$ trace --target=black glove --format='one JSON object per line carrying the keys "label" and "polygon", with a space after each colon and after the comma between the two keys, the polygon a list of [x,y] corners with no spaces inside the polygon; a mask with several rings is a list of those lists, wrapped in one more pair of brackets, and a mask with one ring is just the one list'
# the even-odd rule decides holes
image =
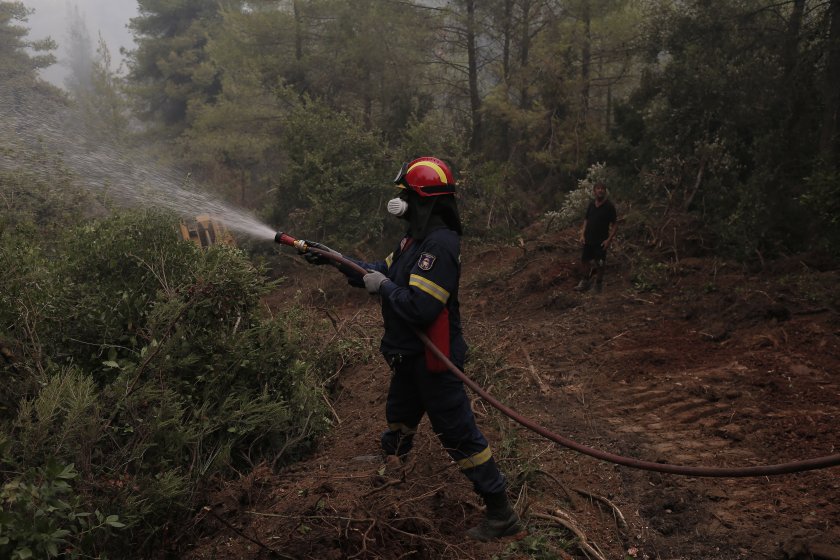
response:
{"label": "black glove", "polygon": [[[316,265],[335,264],[333,261],[318,253],[306,250],[306,251],[299,252],[305,259],[308,263]],[[305,246],[336,254],[336,255],[340,256],[340,254],[334,251],[325,245],[315,242],[304,240]]]}

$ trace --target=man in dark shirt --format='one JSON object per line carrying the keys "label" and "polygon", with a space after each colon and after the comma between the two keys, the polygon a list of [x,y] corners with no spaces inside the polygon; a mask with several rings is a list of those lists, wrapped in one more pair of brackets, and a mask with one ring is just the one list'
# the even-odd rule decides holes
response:
{"label": "man in dark shirt", "polygon": [[587,209],[585,218],[580,231],[580,241],[583,246],[581,258],[581,273],[582,277],[575,289],[582,292],[588,290],[591,284],[591,278],[595,275],[595,291],[601,293],[607,251],[617,231],[617,214],[615,206],[608,200],[606,186],[602,181],[597,181],[593,187],[594,199],[590,203]]}

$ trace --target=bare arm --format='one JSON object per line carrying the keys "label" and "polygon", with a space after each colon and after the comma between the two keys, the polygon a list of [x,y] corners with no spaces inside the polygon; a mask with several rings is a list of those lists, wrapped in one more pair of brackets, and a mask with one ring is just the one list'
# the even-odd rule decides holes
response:
{"label": "bare arm", "polygon": [[617,230],[617,221],[610,224],[609,237],[602,243],[602,245],[605,249],[609,247],[612,241],[616,234]]}

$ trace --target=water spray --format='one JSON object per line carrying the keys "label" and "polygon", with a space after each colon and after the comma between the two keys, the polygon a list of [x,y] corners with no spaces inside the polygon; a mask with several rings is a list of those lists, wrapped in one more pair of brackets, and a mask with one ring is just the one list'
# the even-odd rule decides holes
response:
{"label": "water spray", "polygon": [[[186,219],[207,213],[231,230],[260,239],[272,239],[274,231],[249,212],[224,202],[220,199],[197,189],[192,175],[165,165],[138,150],[120,150],[121,142],[115,138],[93,138],[86,134],[85,119],[79,112],[48,99],[35,96],[7,84],[0,85],[0,169],[23,170],[47,184],[51,183],[58,168],[55,161],[59,162],[76,177],[74,184],[91,192],[104,195],[121,206],[142,208],[155,207],[170,210]],[[44,154],[55,154],[54,162],[44,158]]]}

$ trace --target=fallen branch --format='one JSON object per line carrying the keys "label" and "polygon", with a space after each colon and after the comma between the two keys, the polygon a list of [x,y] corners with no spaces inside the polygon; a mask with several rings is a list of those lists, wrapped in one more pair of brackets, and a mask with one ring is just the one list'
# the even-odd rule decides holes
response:
{"label": "fallen branch", "polygon": [[268,552],[271,557],[280,558],[291,560],[295,558],[282,553],[275,550],[258,540],[247,535],[217,514],[208,506],[204,506],[203,510],[211,514],[216,519],[237,535],[255,544]]}
{"label": "fallen branch", "polygon": [[579,508],[579,503],[574,494],[569,491],[566,485],[562,483],[559,479],[550,473],[539,469],[534,471],[535,474],[540,474],[549,478],[560,488],[567,497],[574,508],[577,509]]}
{"label": "fallen branch", "polygon": [[549,391],[549,390],[541,378],[533,365],[529,354],[526,348],[523,346],[522,350],[526,358],[531,374],[540,390],[541,394],[546,395]]}
{"label": "fallen branch", "polygon": [[[352,529],[362,534],[361,535],[362,542],[361,544],[361,548],[356,554],[346,557],[349,559],[367,555],[367,541],[372,539],[368,536],[373,529],[377,525],[376,519],[365,519],[359,521],[365,521],[370,523],[366,530],[362,533],[359,529]],[[350,528],[352,521],[347,525],[344,536],[349,537],[348,531]]]}
{"label": "fallen branch", "polygon": [[321,395],[325,403],[332,413],[332,414],[335,419],[337,424],[341,424],[342,421],[335,409],[324,392]]}
{"label": "fallen branch", "polygon": [[592,493],[582,488],[574,487],[573,489],[577,492],[591,498],[606,504],[613,510],[615,516],[620,520],[621,524],[626,528],[628,525],[625,518],[619,508],[615,504],[605,497]]}
{"label": "fallen branch", "polygon": [[[457,545],[447,541],[430,536],[407,532],[397,528],[390,524],[384,524],[388,529],[408,537],[437,544],[443,547],[445,551],[453,548],[463,554],[464,550]],[[446,554],[441,556],[446,557]]]}
{"label": "fallen branch", "polygon": [[532,513],[530,517],[550,521],[558,524],[570,530],[578,539],[578,546],[586,553],[593,556],[597,560],[606,560],[605,556],[587,542],[588,539],[581,529],[572,521],[570,516],[561,510],[555,510],[555,513],[566,517],[561,517],[557,515],[544,514],[538,513]]}
{"label": "fallen branch", "polygon": [[598,346],[603,346],[625,335],[629,333],[629,331],[625,331],[605,341]]}
{"label": "fallen branch", "polygon": [[405,477],[405,473],[400,473],[400,478],[396,479],[388,479],[381,485],[362,495],[361,498],[366,498],[372,495],[382,491],[390,487],[402,484],[405,482],[404,475]]}

